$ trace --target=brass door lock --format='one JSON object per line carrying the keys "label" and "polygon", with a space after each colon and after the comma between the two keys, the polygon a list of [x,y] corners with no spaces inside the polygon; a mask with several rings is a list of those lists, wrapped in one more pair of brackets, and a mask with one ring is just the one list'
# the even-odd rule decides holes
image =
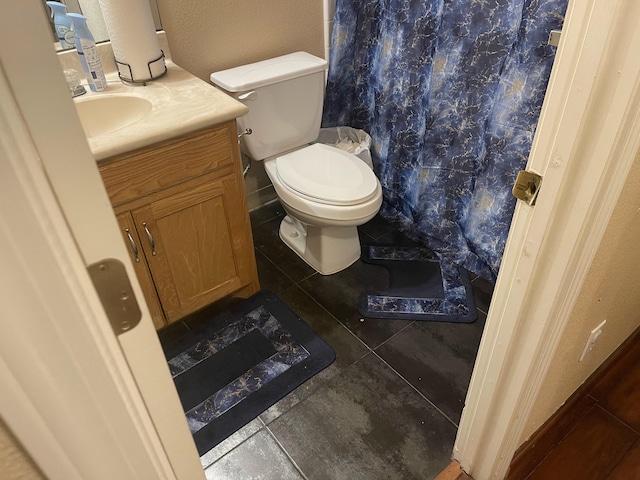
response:
{"label": "brass door lock", "polygon": [[517,178],[512,190],[512,195],[530,205],[534,205],[541,185],[542,177],[532,172],[522,170],[518,174]]}

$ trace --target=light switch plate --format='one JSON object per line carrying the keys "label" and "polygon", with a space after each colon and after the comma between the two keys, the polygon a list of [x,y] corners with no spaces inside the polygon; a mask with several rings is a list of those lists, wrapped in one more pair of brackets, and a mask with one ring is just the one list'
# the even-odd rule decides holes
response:
{"label": "light switch plate", "polygon": [[597,327],[592,330],[586,344],[580,357],[578,361],[582,361],[593,349],[597,340],[601,337],[603,328],[606,323],[606,320],[603,320]]}

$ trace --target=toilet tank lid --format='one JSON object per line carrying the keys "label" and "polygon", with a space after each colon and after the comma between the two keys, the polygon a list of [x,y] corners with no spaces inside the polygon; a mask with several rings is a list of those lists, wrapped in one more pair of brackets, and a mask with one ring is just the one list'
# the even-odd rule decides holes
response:
{"label": "toilet tank lid", "polygon": [[323,59],[304,52],[297,52],[262,61],[212,73],[210,79],[212,83],[230,92],[242,92],[290,79],[326,70],[327,62]]}

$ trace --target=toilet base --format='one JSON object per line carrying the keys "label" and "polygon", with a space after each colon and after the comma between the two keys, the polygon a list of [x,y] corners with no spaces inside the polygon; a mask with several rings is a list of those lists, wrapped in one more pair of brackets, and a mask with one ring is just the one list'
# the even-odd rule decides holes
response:
{"label": "toilet base", "polygon": [[280,224],[279,235],[283,242],[297,254],[309,265],[322,275],[331,275],[347,268],[360,258],[361,252],[358,231],[356,226],[334,227],[321,227],[305,224],[287,214]]}

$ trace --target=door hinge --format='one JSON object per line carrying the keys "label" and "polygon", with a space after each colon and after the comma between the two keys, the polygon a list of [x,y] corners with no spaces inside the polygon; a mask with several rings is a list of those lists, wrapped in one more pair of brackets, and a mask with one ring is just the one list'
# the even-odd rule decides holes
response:
{"label": "door hinge", "polygon": [[512,190],[512,195],[530,205],[534,205],[541,185],[542,179],[540,175],[527,171],[523,170],[518,173],[518,175]]}
{"label": "door hinge", "polygon": [[115,334],[119,335],[134,328],[140,322],[141,313],[123,263],[116,259],[104,259],[87,267],[90,276]]}

